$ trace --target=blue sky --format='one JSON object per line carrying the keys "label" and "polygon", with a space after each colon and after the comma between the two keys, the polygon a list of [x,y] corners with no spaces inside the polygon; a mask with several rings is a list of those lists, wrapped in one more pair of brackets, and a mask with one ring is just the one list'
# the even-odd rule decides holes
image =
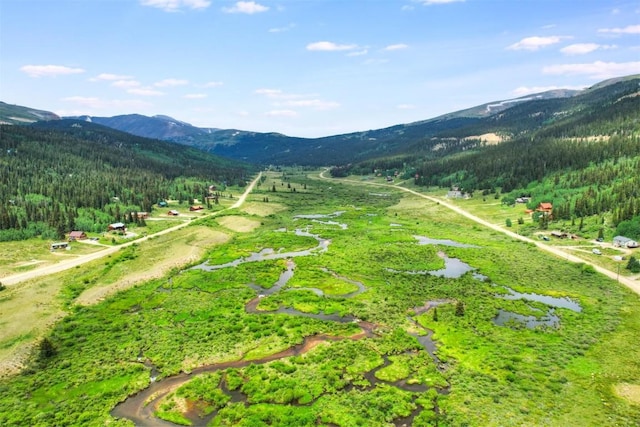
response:
{"label": "blue sky", "polygon": [[272,0],[243,1],[191,0],[1,0],[0,5],[0,100],[66,115],[165,114],[201,127],[230,128],[262,132],[279,132],[292,136],[316,137],[372,129],[421,120],[492,101],[503,100],[555,88],[584,88],[607,78],[640,73],[640,3],[635,0]]}

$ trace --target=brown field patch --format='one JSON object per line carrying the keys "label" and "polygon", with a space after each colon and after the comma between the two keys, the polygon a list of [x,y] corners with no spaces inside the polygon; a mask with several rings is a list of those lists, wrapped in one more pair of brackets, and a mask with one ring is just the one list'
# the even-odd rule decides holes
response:
{"label": "brown field patch", "polygon": [[241,210],[249,214],[263,217],[274,213],[282,211],[287,209],[287,207],[283,205],[276,203],[247,202],[243,206]]}
{"label": "brown field patch", "polygon": [[248,232],[252,231],[257,228],[261,225],[260,221],[255,220],[240,216],[227,216],[216,219],[217,222],[223,226],[231,230],[238,232]]}
{"label": "brown field patch", "polygon": [[144,258],[149,262],[143,269],[133,269],[124,277],[112,284],[92,287],[84,292],[76,299],[76,303],[83,305],[91,305],[99,302],[109,296],[143,282],[164,276],[173,268],[178,268],[198,260],[203,256],[206,249],[212,246],[223,243],[229,240],[230,236],[222,232],[206,227],[190,227],[174,233],[183,235],[176,239],[174,234],[162,236],[148,242],[150,246],[142,253],[149,252],[149,256]]}
{"label": "brown field patch", "polygon": [[633,404],[640,405],[640,384],[619,383],[614,386],[614,391],[616,395],[624,399]]}

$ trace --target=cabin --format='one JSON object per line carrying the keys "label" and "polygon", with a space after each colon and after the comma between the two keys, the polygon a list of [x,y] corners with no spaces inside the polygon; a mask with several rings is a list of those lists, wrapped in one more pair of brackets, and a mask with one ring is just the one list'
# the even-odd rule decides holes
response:
{"label": "cabin", "polygon": [[170,216],[178,216],[179,214],[180,213],[176,210],[171,210],[166,213]]}
{"label": "cabin", "polygon": [[551,213],[553,209],[553,207],[552,203],[545,202],[541,202],[536,209],[536,211],[546,213]]}
{"label": "cabin", "polygon": [[640,244],[632,239],[622,236],[617,236],[613,238],[613,247],[632,248],[636,248],[640,246]]}
{"label": "cabin", "polygon": [[68,249],[70,248],[68,242],[54,242],[56,243],[51,243],[50,248],[51,251],[59,249]]}
{"label": "cabin", "polygon": [[149,213],[147,212],[136,212],[137,219],[148,219],[149,217]]}
{"label": "cabin", "polygon": [[68,240],[70,241],[81,240],[87,239],[87,235],[85,232],[81,231],[71,231],[69,234]]}
{"label": "cabin", "polygon": [[157,203],[158,207],[167,207],[168,205],[168,203],[166,201],[162,200]]}
{"label": "cabin", "polygon": [[108,226],[108,231],[126,231],[126,226],[124,223],[120,222],[116,223],[113,223]]}
{"label": "cabin", "polygon": [[200,211],[204,209],[203,206],[199,205],[195,206],[190,206],[189,210],[193,212],[194,211]]}

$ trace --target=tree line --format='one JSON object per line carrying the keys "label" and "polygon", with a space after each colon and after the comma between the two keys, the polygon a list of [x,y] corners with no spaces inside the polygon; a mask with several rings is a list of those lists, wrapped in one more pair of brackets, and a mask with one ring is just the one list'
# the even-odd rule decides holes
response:
{"label": "tree line", "polygon": [[62,238],[66,232],[80,228],[86,231],[102,231],[109,222],[124,221],[126,212],[151,211],[158,200],[173,198],[184,201],[203,196],[210,184],[242,184],[252,169],[248,165],[224,160],[188,147],[134,136],[88,123],[63,120],[31,126],[0,126],[0,241],[23,239],[38,236],[49,238]]}

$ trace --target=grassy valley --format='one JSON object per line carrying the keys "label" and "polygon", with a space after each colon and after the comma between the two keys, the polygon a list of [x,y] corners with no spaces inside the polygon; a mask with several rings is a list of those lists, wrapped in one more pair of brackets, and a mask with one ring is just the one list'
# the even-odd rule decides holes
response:
{"label": "grassy valley", "polygon": [[[320,180],[301,170],[267,173],[241,208],[191,222],[181,243],[203,241],[195,236],[221,232],[228,237],[162,275],[87,305],[81,296],[122,278],[155,258],[152,240],[123,251],[109,261],[83,265],[79,270],[44,279],[58,284],[55,301],[69,311],[35,348],[24,372],[2,379],[0,421],[4,425],[157,425],[159,418],[178,425],[417,425],[576,425],[636,425],[640,419],[638,393],[640,373],[634,339],[640,332],[638,295],[588,268],[542,253],[532,246],[479,226],[433,202],[394,189]],[[10,288],[0,306],[9,307],[17,289]],[[158,245],[170,253],[181,238]],[[505,313],[511,313],[510,320],[498,325]],[[111,274],[98,273],[108,267]]]}

